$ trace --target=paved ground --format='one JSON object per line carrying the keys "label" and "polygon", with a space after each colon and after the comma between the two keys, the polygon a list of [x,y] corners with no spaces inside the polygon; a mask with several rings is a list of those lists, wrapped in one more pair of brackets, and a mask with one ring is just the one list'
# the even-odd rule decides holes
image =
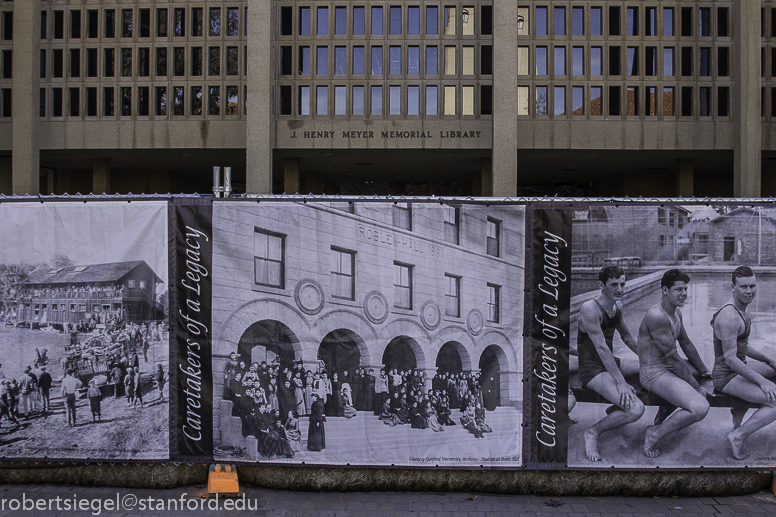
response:
{"label": "paved ground", "polygon": [[[0,485],[0,516],[25,515],[65,516],[70,515],[249,515],[279,517],[305,516],[316,517],[352,517],[362,516],[431,517],[480,516],[495,517],[521,515],[544,517],[555,514],[571,517],[593,516],[616,517],[713,515],[718,516],[773,515],[776,511],[776,497],[769,492],[733,497],[678,498],[624,497],[553,497],[530,495],[496,495],[461,493],[372,492],[322,493],[279,491],[244,486],[246,511],[223,508],[223,500],[219,501],[220,509],[214,507],[215,501],[200,499],[204,487],[186,487],[168,490],[154,490],[74,487],[49,485]],[[67,510],[74,504],[81,506],[82,511]],[[114,510],[117,499],[123,506],[118,512]],[[181,508],[181,497],[190,510]],[[28,511],[21,510],[25,500]]]}

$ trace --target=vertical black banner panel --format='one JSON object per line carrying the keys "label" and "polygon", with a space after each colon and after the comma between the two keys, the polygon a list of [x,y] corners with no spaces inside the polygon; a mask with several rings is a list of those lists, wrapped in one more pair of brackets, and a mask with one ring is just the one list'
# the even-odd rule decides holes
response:
{"label": "vertical black banner panel", "polygon": [[533,211],[533,249],[531,276],[526,283],[531,292],[529,355],[530,375],[528,385],[527,417],[528,463],[537,466],[557,467],[566,465],[568,445],[568,372],[571,252],[571,212],[557,209],[538,209]]}
{"label": "vertical black banner panel", "polygon": [[170,367],[171,426],[170,447],[172,459],[184,461],[209,461],[212,457],[213,442],[212,403],[212,229],[212,204],[207,201],[187,201],[173,203],[171,213],[172,254],[170,277],[172,281],[170,315],[172,333],[171,348],[173,352]]}

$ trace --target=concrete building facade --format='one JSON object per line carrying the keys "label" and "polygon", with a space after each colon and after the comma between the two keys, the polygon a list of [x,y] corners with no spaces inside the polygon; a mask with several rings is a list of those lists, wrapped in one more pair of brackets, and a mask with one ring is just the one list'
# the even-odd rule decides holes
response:
{"label": "concrete building facade", "polygon": [[0,193],[144,192],[209,192],[212,166],[232,167],[236,192],[425,195],[522,195],[767,196],[776,192],[771,121],[776,109],[771,80],[776,70],[772,38],[776,31],[776,2],[618,0],[614,1],[520,0],[277,0],[250,3],[246,0],[33,0],[1,3],[0,67]]}

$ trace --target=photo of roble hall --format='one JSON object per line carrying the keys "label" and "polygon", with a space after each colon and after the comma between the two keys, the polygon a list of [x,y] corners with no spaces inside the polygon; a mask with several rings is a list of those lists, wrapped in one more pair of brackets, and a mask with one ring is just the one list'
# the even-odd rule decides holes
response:
{"label": "photo of roble hall", "polygon": [[504,196],[770,196],[776,192],[776,143],[771,122],[776,112],[776,47],[776,1],[599,0],[392,0],[230,0],[5,0],[0,3],[0,194],[150,193],[211,192],[213,167],[231,167],[234,193],[281,194]]}

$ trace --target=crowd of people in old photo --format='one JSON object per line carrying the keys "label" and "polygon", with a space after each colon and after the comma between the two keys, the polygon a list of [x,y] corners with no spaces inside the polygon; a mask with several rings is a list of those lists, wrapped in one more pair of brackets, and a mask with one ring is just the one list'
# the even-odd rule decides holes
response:
{"label": "crowd of people in old photo", "polygon": [[429,390],[426,373],[415,369],[404,370],[382,367],[376,376],[374,369],[357,368],[353,371],[332,371],[321,360],[316,371],[306,370],[302,364],[282,364],[278,361],[247,364],[233,351],[226,365],[224,376],[223,398],[232,402],[232,415],[242,418],[242,436],[254,436],[257,440],[257,452],[264,457],[293,457],[302,447],[299,417],[310,417],[306,448],[315,452],[325,448],[325,420],[331,417],[354,418],[361,412],[375,415],[388,426],[409,425],[413,428],[442,432],[446,427],[457,426],[453,411],[460,411],[459,423],[477,438],[483,438],[484,434],[492,431],[485,421],[486,410],[495,410],[496,400],[489,399],[485,404],[479,372],[439,372],[433,378]]}

